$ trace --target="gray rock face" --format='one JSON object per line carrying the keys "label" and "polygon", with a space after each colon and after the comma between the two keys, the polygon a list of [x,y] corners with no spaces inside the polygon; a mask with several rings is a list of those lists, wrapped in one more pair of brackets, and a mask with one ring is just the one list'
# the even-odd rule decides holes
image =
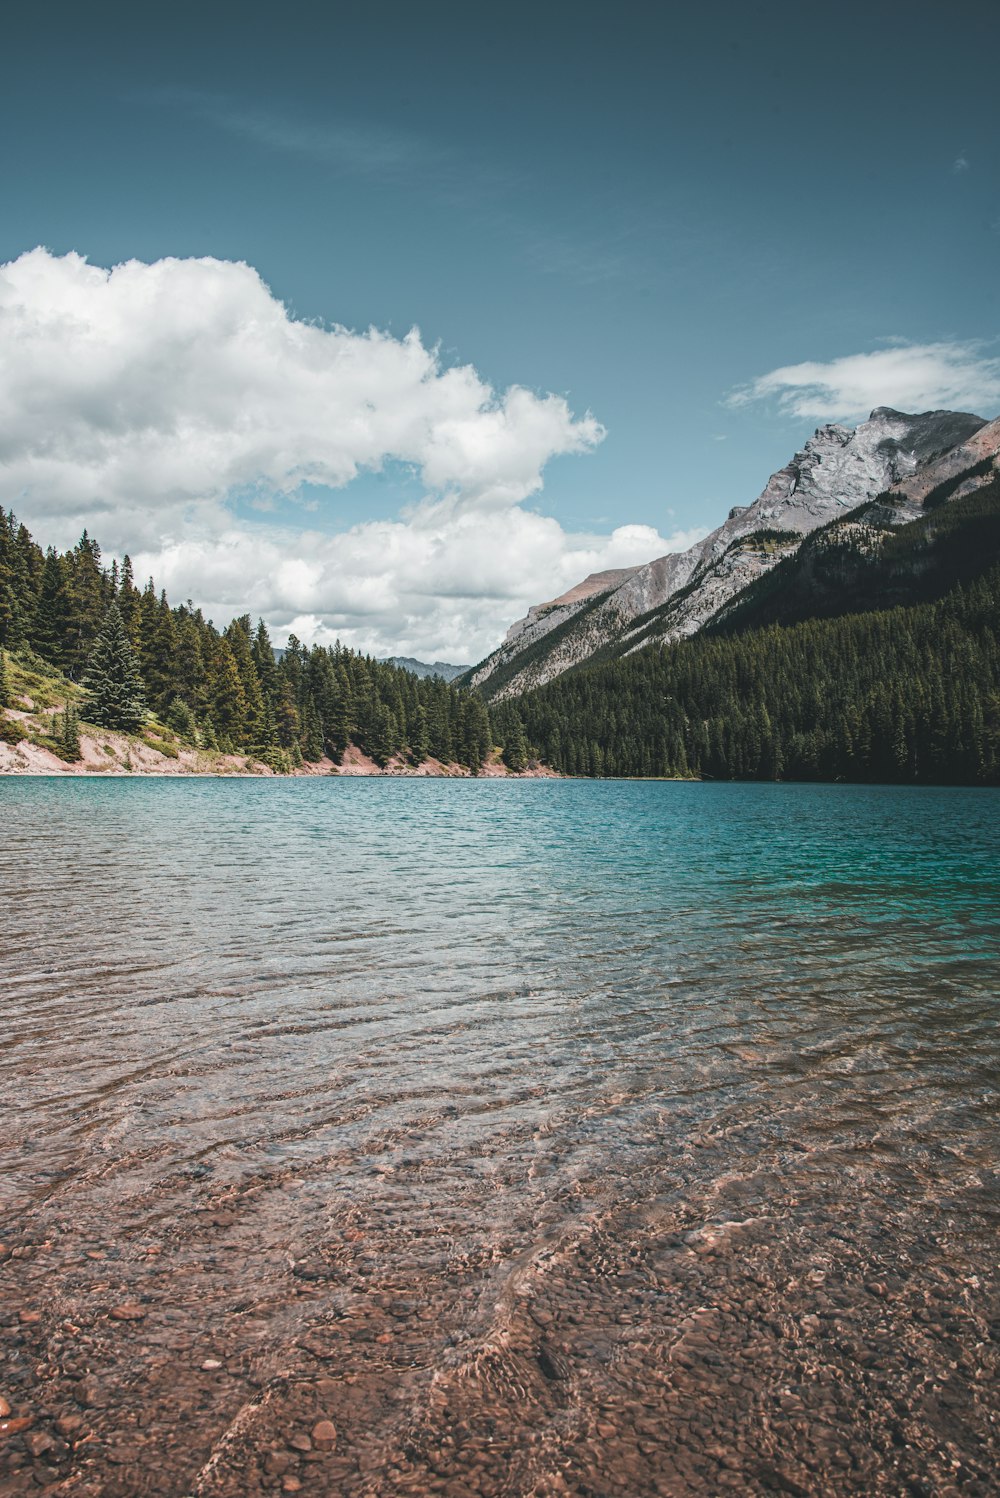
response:
{"label": "gray rock face", "polygon": [[726,522],[688,551],[661,557],[605,587],[601,573],[594,588],[574,589],[513,625],[502,645],[473,672],[472,682],[499,699],[542,684],[610,645],[619,653],[639,648],[653,639],[669,640],[693,634],[742,588],[775,565],[811,531],[896,485],[900,497],[900,520],[918,507],[904,487],[988,425],[973,414],[937,411],[914,416],[881,406],[854,430],[840,425],[823,425],[787,465],[773,474],[753,504],[733,507]]}
{"label": "gray rock face", "polygon": [[639,567],[612,569],[589,575],[586,579],[555,599],[543,604],[532,606],[523,620],[516,621],[509,629],[504,642],[508,647],[518,640],[520,649],[555,628],[576,611],[575,606],[598,594],[610,591],[638,571]]}
{"label": "gray rock face", "polygon": [[[933,488],[981,462],[988,457],[993,457],[995,468],[1000,450],[1000,416],[981,427],[965,440],[898,481],[893,487],[893,497],[906,500],[912,505],[920,505]],[[989,481],[990,474],[983,474],[966,482],[955,492],[953,498],[969,492]]]}

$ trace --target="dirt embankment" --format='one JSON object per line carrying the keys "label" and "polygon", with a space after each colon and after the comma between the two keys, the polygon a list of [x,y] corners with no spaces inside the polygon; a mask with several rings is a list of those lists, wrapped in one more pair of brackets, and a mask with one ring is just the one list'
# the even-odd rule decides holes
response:
{"label": "dirt embankment", "polygon": [[[430,757],[416,766],[400,756],[394,756],[383,769],[353,744],[343,754],[340,765],[336,766],[330,761],[321,762],[325,769],[317,768],[316,773],[334,773],[347,776],[377,776],[470,778],[471,771],[456,763],[446,763]],[[557,778],[555,772],[544,766],[539,765],[521,772],[511,772],[503,762],[498,751],[494,751],[480,769],[479,778]],[[299,773],[312,773],[311,767],[305,767]]]}
{"label": "dirt embankment", "polygon": [[[70,763],[28,735],[53,735],[57,709],[37,709],[30,699],[21,698],[22,707],[7,709],[5,721],[24,724],[25,737],[15,744],[0,741],[0,775],[149,775],[274,776],[275,770],[252,757],[194,748],[170,735],[164,738],[132,736],[108,730],[80,731],[80,759]],[[290,771],[294,776],[343,776],[469,777],[468,768],[429,758],[416,766],[397,755],[383,768],[354,745],[349,746],[338,765],[328,756]],[[479,773],[486,778],[551,778],[556,773],[541,766],[513,775],[495,750]]]}

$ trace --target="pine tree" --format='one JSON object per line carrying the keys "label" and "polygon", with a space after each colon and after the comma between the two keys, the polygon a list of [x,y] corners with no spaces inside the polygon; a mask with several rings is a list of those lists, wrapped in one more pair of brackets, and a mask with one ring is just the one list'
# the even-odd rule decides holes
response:
{"label": "pine tree", "polygon": [[294,698],[293,688],[286,678],[279,682],[275,716],[275,725],[278,745],[285,749],[289,749],[298,742],[300,727],[299,717]]}
{"label": "pine tree", "polygon": [[247,705],[235,658],[228,640],[223,637],[218,640],[213,663],[212,717],[220,749],[230,754],[246,743]]}
{"label": "pine tree", "polygon": [[0,709],[8,708],[11,704],[12,697],[7,667],[6,652],[0,648]]}
{"label": "pine tree", "polygon": [[416,707],[410,731],[410,755],[414,764],[418,765],[428,758],[430,751],[430,744],[428,726],[427,711],[421,703]]}
{"label": "pine tree", "polygon": [[252,652],[253,660],[262,691],[270,701],[273,710],[278,688],[277,681],[277,668],[267,627],[262,619],[258,619],[258,626],[253,638]]}
{"label": "pine tree", "polygon": [[164,722],[183,739],[192,743],[196,742],[197,734],[197,728],[195,716],[189,704],[182,697],[175,697],[168,707],[164,717]]}
{"label": "pine tree", "polygon": [[12,511],[5,513],[0,508],[0,643],[8,648],[19,648],[31,639],[43,560],[42,554],[23,524],[18,523]]}
{"label": "pine tree", "polygon": [[107,728],[130,732],[137,731],[144,721],[147,713],[145,692],[137,658],[116,603],[111,603],[87,665],[84,686],[86,690],[85,715],[88,720]]}
{"label": "pine tree", "polygon": [[232,621],[225,632],[236,666],[243,692],[244,704],[244,715],[243,744],[257,753],[264,753],[273,744],[273,736],[268,738],[268,724],[260,682],[254,660],[249,615],[244,615]]}
{"label": "pine tree", "polygon": [[134,645],[138,645],[137,634],[137,618],[141,596],[134,582],[133,569],[130,555],[124,554],[117,590],[117,601],[127,630]]}
{"label": "pine tree", "polygon": [[79,714],[68,702],[59,718],[58,748],[59,756],[71,764],[81,760],[81,750],[79,732]]}
{"label": "pine tree", "polygon": [[201,737],[202,747],[209,750],[217,751],[219,747],[218,741],[213,721],[210,716],[206,716],[201,727]]}
{"label": "pine tree", "polygon": [[102,631],[111,597],[109,580],[102,570],[100,546],[84,531],[80,541],[72,552],[65,554],[68,569],[66,615],[63,627],[64,668],[73,679],[79,679],[87,666],[99,635]]}
{"label": "pine tree", "polygon": [[528,759],[528,747],[522,719],[515,709],[508,716],[502,758],[511,772],[520,773],[526,768]]}
{"label": "pine tree", "polygon": [[61,668],[66,661],[70,613],[70,604],[64,564],[53,547],[49,547],[45,555],[41,576],[39,597],[36,612],[33,648],[48,662]]}
{"label": "pine tree", "polygon": [[0,506],[0,644],[19,647],[23,639],[23,620],[17,597],[16,560],[13,529],[15,518],[12,509],[8,514]]}
{"label": "pine tree", "polygon": [[302,719],[300,746],[303,757],[306,761],[315,762],[323,758],[324,748],[322,726],[311,697],[307,701]]}
{"label": "pine tree", "polygon": [[180,619],[176,632],[176,645],[173,664],[173,681],[178,694],[196,714],[204,707],[207,681],[202,642],[197,620],[190,613],[180,609]]}
{"label": "pine tree", "polygon": [[445,764],[450,763],[454,756],[455,749],[449,713],[449,698],[456,696],[441,679],[434,679],[431,683],[429,700],[427,705],[429,746],[431,755]]}
{"label": "pine tree", "polygon": [[174,617],[163,591],[158,598],[151,578],[139,600],[137,613],[138,655],[149,698],[158,711],[162,711],[170,701],[175,689],[174,678],[177,654],[177,643]]}
{"label": "pine tree", "polygon": [[480,768],[490,751],[490,735],[488,714],[484,705],[478,697],[470,695],[464,698],[462,708],[462,724],[460,736],[461,758],[474,775],[478,775]]}

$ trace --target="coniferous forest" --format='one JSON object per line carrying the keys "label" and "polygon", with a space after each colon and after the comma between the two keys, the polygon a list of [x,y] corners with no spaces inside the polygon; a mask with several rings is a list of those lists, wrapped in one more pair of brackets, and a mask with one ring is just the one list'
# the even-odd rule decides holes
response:
{"label": "coniferous forest", "polygon": [[[351,743],[384,767],[395,755],[416,764],[429,757],[477,772],[498,745],[508,768],[519,772],[539,760],[562,775],[596,777],[686,776],[709,779],[834,780],[994,785],[1000,783],[1000,571],[996,558],[1000,482],[956,506],[932,535],[926,521],[892,530],[875,547],[818,537],[785,567],[786,584],[777,591],[772,574],[720,623],[690,639],[567,672],[539,690],[487,706],[476,694],[336,646],[307,648],[292,635],[284,652],[274,652],[265,625],[242,615],[220,631],[190,603],[173,607],[151,581],[138,589],[128,559],[105,568],[98,544],[86,535],[68,552],[43,551],[13,515],[0,513],[0,708],[10,704],[2,653],[60,672],[83,692],[64,708],[54,730],[64,759],[78,754],[80,720],[136,733],[151,712],[185,742],[253,757],[281,772],[329,756],[336,764]],[[835,614],[831,578],[857,612]],[[872,606],[884,596],[914,599],[889,608]],[[759,620],[780,606],[788,615],[784,623]],[[828,574],[826,586],[816,569],[819,554]]]}
{"label": "coniferous forest", "polygon": [[[987,471],[981,463],[930,494],[923,515],[900,526],[881,516],[879,503],[865,505],[810,536],[796,553],[748,588],[698,636],[566,673],[517,701],[517,716],[532,747],[559,772],[590,776],[692,776],[721,779],[836,780],[996,785],[1000,782],[1000,477],[964,497],[946,503],[959,482]],[[501,707],[490,709],[498,731],[505,727]]]}
{"label": "coniferous forest", "polygon": [[1000,779],[1000,567],[932,603],[765,628],[730,637],[704,634],[672,645],[650,647],[622,660],[563,676],[517,701],[528,739],[554,768],[574,776],[693,776],[718,779],[874,781],[996,785]]}
{"label": "coniferous forest", "polygon": [[[79,712],[84,721],[130,733],[138,730],[149,712],[185,741],[225,752],[249,755],[278,771],[328,756],[337,763],[350,742],[383,766],[396,755],[417,763],[429,757],[477,772],[493,747],[488,711],[477,695],[457,690],[438,678],[425,679],[339,646],[308,648],[292,635],[283,653],[274,651],[265,625],[243,615],[220,630],[189,602],[175,607],[150,579],[141,590],[135,583],[129,559],[104,567],[99,545],[85,533],[76,547],[63,553],[42,549],[12,513],[0,512],[0,652],[57,671],[84,689]],[[58,726],[71,759],[78,726],[70,710]]]}

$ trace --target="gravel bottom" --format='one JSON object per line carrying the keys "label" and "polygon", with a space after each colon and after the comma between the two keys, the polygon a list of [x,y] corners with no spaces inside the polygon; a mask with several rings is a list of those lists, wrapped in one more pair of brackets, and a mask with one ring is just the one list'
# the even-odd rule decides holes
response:
{"label": "gravel bottom", "polygon": [[618,1186],[610,1208],[582,1188],[550,1201],[551,1230],[527,1215],[478,1240],[463,1236],[467,1205],[457,1185],[447,1206],[416,1199],[427,1179],[373,1174],[370,1199],[334,1210],[307,1246],[275,1228],[300,1221],[314,1186],[287,1171],[214,1198],[207,1188],[186,1214],[116,1242],[81,1237],[79,1225],[32,1212],[2,1246],[0,1469],[5,1497],[47,1491],[87,1498],[203,1498],[270,1493],[358,1495],[421,1494],[602,1498],[684,1494],[913,1495],[918,1498],[997,1494],[1000,1465],[1000,1295],[997,1288],[997,1176],[975,1161],[928,1152],[903,1167],[895,1150],[841,1140],[823,1148],[721,1130],[699,1136]]}

